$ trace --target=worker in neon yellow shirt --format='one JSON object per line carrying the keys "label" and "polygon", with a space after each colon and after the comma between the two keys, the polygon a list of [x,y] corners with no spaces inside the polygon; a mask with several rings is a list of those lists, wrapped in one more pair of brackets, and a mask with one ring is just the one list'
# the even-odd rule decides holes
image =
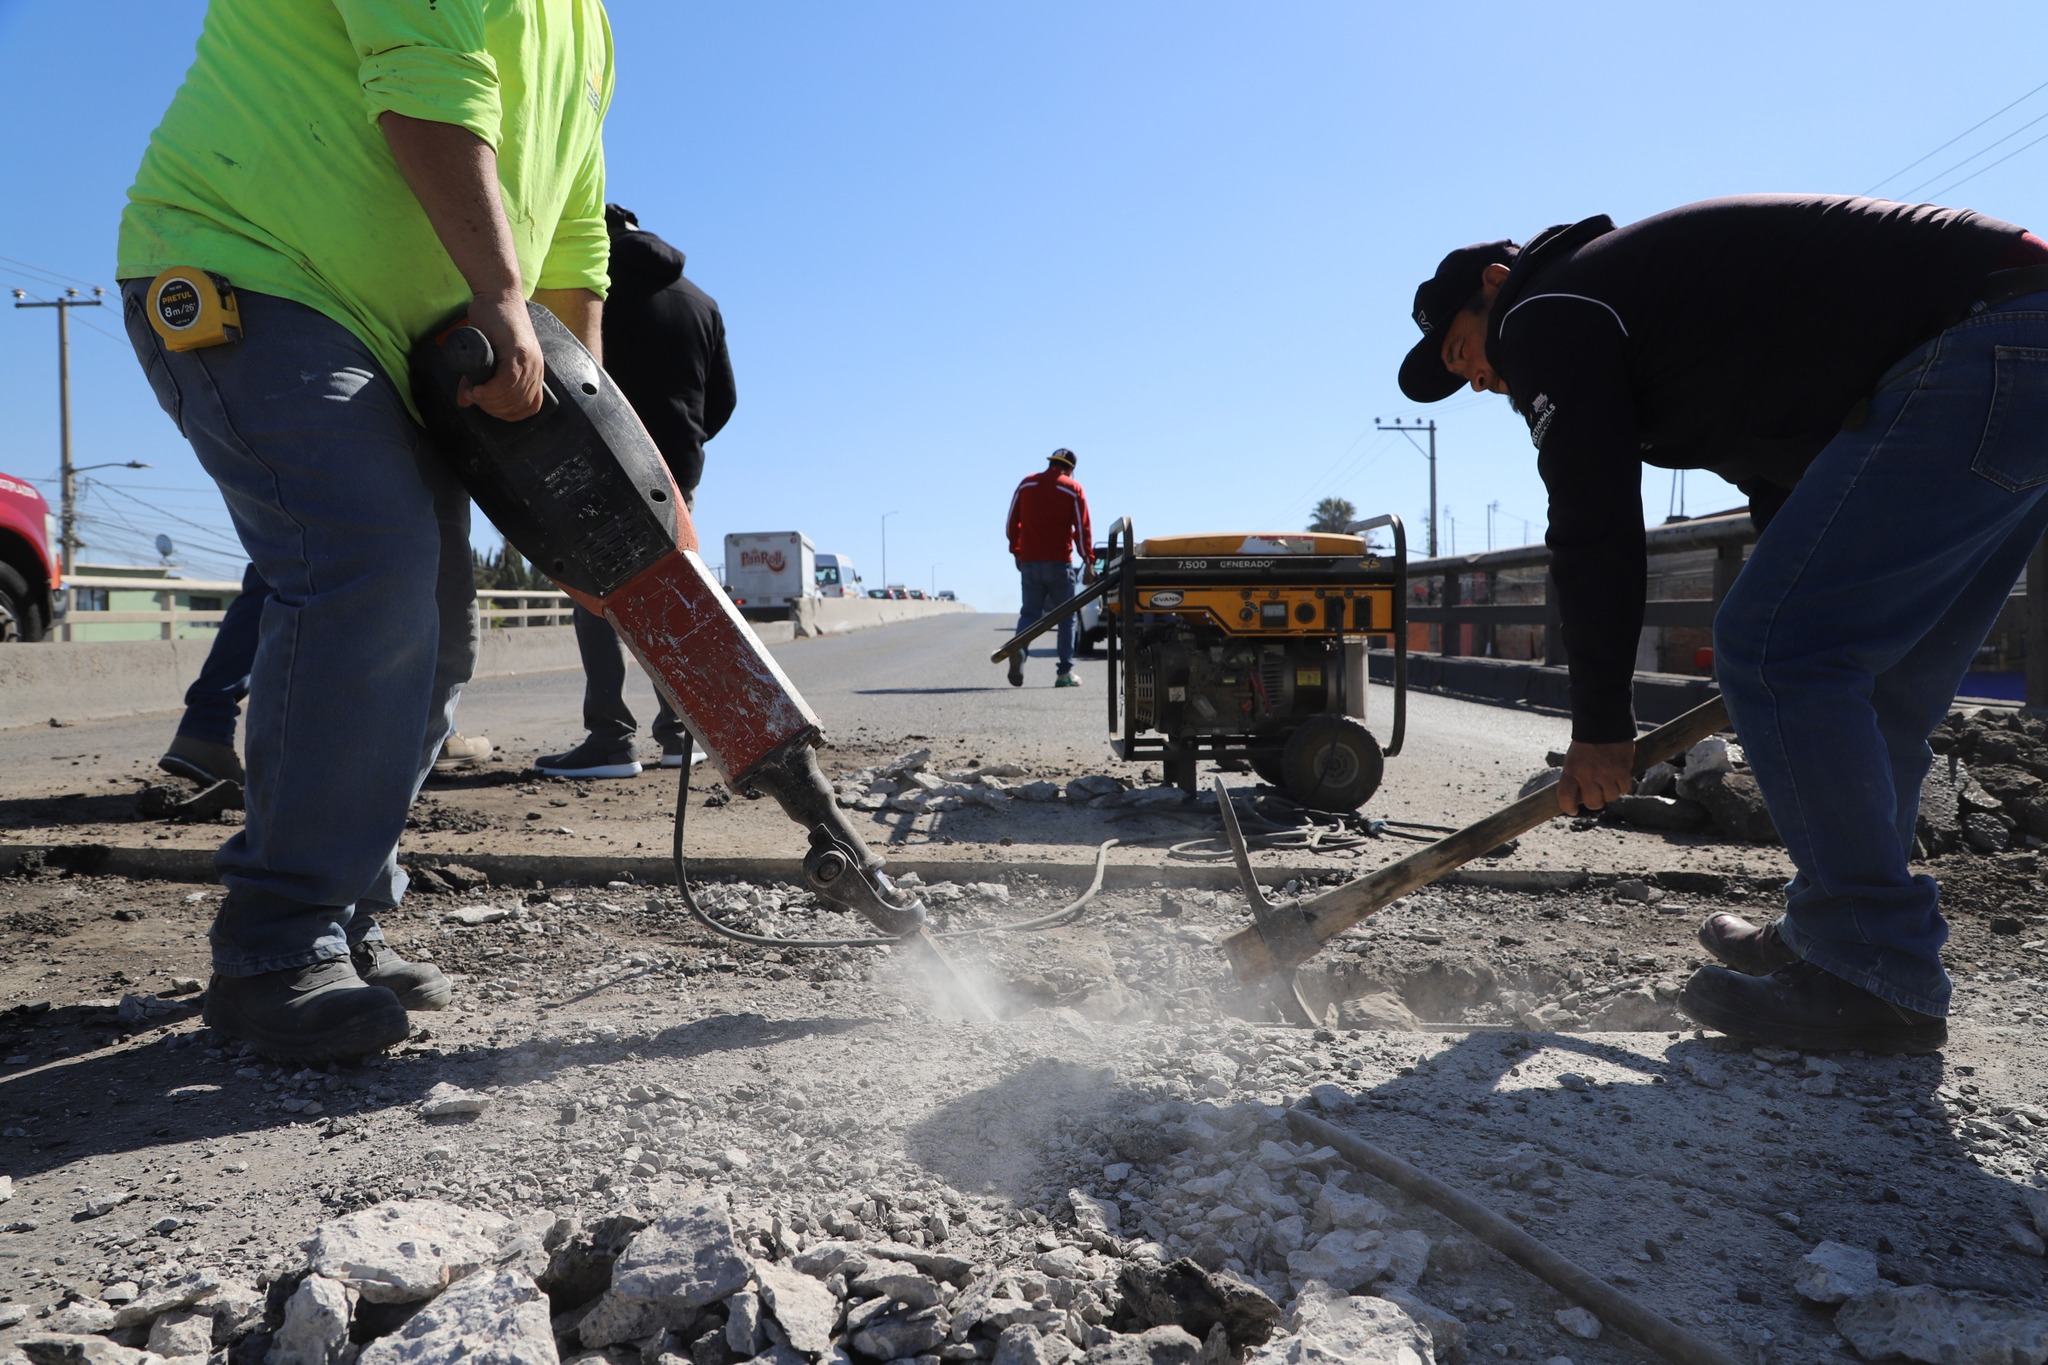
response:
{"label": "worker in neon yellow shirt", "polygon": [[[210,932],[214,973],[204,1004],[208,1024],[277,1058],[305,1060],[363,1055],[404,1039],[410,1010],[445,1006],[450,983],[431,965],[406,962],[386,944],[376,917],[397,905],[406,882],[394,856],[410,803],[446,735],[475,656],[467,497],[415,422],[405,354],[417,337],[464,307],[501,360],[488,383],[464,386],[460,399],[508,421],[539,410],[543,364],[524,305],[534,297],[597,353],[607,260],[601,125],[614,80],[610,32],[600,0],[348,0],[280,5],[264,0],[210,0],[194,63],[148,147],[121,223],[118,266],[128,333],[158,399],[219,485],[246,550],[276,596],[264,609],[247,717],[247,824],[215,858],[226,894]],[[240,333],[191,350],[168,312],[152,321],[149,283],[174,266],[224,279],[240,309]]]}

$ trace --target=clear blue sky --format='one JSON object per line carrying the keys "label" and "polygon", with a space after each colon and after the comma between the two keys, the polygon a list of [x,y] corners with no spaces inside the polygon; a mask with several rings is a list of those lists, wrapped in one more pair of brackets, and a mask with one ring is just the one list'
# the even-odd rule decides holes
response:
{"label": "clear blue sky", "polygon": [[[884,513],[890,579],[1013,611],[1018,595],[999,529],[1011,487],[1059,444],[1075,448],[1099,527],[1128,514],[1142,533],[1299,528],[1323,495],[1403,515],[1421,542],[1427,467],[1402,440],[1373,434],[1374,417],[1432,415],[1440,421],[1440,489],[1461,552],[1486,548],[1486,504],[1497,501],[1496,545],[1541,535],[1545,501],[1525,431],[1500,400],[1464,395],[1422,411],[1400,400],[1392,376],[1416,333],[1406,314],[1414,287],[1448,248],[1605,211],[1621,222],[1700,197],[1755,190],[1862,192],[2047,79],[2048,9],[2029,4],[1416,5],[1037,0],[1033,3],[731,3],[613,0],[620,79],[606,134],[613,196],[688,251],[691,274],[725,306],[741,398],[736,418],[710,449],[699,523],[714,562],[725,531],[799,528],[880,582]],[[45,297],[66,277],[110,285],[116,217],[147,134],[182,76],[204,11],[200,0],[0,0],[0,126],[8,130],[0,282]],[[155,533],[172,534],[195,577],[239,568],[218,497],[152,401],[109,309],[73,315],[76,461],[143,459],[154,469],[93,473],[89,558],[146,559]],[[1927,177],[2048,110],[2048,91],[1883,187],[2048,229],[2048,143],[1941,194],[1950,182],[2048,132],[2048,120],[1932,184]],[[54,320],[47,310],[0,316],[0,470],[46,479],[57,466]],[[1686,488],[1689,511],[1733,505],[1734,491],[1701,473]],[[1670,476],[1645,483],[1648,518],[1665,516]]]}

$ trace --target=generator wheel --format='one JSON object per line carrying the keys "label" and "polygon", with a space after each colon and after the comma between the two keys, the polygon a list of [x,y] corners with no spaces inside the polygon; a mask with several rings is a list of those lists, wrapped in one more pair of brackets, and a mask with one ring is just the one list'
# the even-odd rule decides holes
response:
{"label": "generator wheel", "polygon": [[1257,776],[1270,785],[1280,789],[1284,784],[1282,750],[1276,748],[1249,751],[1246,756],[1249,765]]}
{"label": "generator wheel", "polygon": [[1281,788],[1291,798],[1310,808],[1330,810],[1356,810],[1378,789],[1384,773],[1384,757],[1378,742],[1362,722],[1349,716],[1325,715],[1310,718],[1291,734],[1280,754]]}

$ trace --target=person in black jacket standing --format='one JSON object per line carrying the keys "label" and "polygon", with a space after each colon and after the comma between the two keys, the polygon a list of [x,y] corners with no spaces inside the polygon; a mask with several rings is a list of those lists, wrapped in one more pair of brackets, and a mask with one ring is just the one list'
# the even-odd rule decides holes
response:
{"label": "person in black jacket standing", "polygon": [[[611,288],[603,318],[605,366],[659,448],[687,504],[694,507],[694,491],[702,474],[705,444],[723,428],[735,408],[736,397],[723,320],[716,302],[684,276],[685,254],[656,235],[641,229],[634,214],[616,204],[607,204]],[[588,737],[571,751],[538,758],[536,768],[548,775],[589,778],[631,777],[642,771],[633,746],[638,723],[623,698],[626,658],[611,624],[577,605],[572,619],[586,678],[583,712]],[[661,767],[682,764],[684,725],[660,693],[652,734],[662,748]]]}
{"label": "person in black jacket standing", "polygon": [[1435,402],[1465,386],[1506,395],[1528,423],[1550,499],[1549,544],[1571,677],[1573,736],[1557,791],[1561,809],[1598,808],[1629,789],[1634,725],[1630,685],[1646,590],[1640,467],[1714,469],[1749,495],[1760,538],[1715,619],[1715,672],[1750,764],[1796,868],[1781,919],[1760,927],[1721,913],[1702,926],[1701,943],[1730,968],[1702,967],[1681,992],[1680,1007],[1697,1022],[1736,1036],[1809,1050],[1936,1051],[1945,1041],[1951,986],[1939,954],[1947,935],[1934,881],[1908,869],[1930,736],[2048,522],[2048,244],[2018,227],[1963,210],[1846,197],[1776,195],[1707,200],[1619,228],[1604,216],[1550,229],[1523,247],[1505,240],[1453,251],[1417,292],[1413,316],[1425,334],[1399,371],[1405,394]]}

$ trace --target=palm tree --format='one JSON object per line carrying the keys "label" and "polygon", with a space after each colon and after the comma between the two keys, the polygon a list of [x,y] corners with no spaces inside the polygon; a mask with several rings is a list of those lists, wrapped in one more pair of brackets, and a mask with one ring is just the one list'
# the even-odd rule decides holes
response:
{"label": "palm tree", "polygon": [[1313,518],[1306,529],[1315,532],[1345,532],[1351,523],[1358,519],[1355,506],[1348,500],[1336,497],[1327,497],[1317,502],[1313,510]]}

